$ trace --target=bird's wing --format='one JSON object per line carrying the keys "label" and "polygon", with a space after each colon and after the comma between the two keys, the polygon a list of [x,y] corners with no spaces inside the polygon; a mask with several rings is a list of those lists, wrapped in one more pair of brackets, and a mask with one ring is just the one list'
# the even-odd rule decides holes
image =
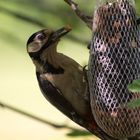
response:
{"label": "bird's wing", "polygon": [[82,126],[85,127],[85,124],[82,124],[83,122],[85,123],[85,121],[75,110],[72,106],[64,97],[59,90],[55,87],[48,81],[43,79],[37,71],[36,73],[37,77],[40,88],[43,94],[47,100],[59,110],[73,121]]}

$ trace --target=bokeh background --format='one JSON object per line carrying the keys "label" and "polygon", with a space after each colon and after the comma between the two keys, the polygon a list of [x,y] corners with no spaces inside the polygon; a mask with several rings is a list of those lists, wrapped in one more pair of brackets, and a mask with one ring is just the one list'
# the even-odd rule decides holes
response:
{"label": "bokeh background", "polygon": [[[81,127],[72,122],[61,113],[57,110],[45,100],[39,89],[35,74],[35,68],[26,51],[26,44],[27,40],[31,34],[41,29],[45,28],[50,28],[57,29],[67,24],[71,25],[73,29],[68,35],[64,37],[59,44],[58,50],[63,53],[73,58],[77,61],[82,65],[87,64],[88,60],[88,53],[87,45],[91,38],[91,31],[87,28],[85,24],[79,20],[68,5],[62,0],[0,0],[0,101],[11,105],[22,110],[24,110],[34,115],[42,118],[50,122],[53,122],[54,124],[71,126],[75,128],[82,129]],[[97,138],[91,135],[87,136],[79,136],[76,134],[71,133],[71,130],[66,128],[58,129],[46,124],[37,121],[1,107],[0,110],[0,139],[3,140],[53,140],[61,139],[62,140],[69,140],[73,139],[82,140],[97,140]],[[82,9],[85,13],[92,15],[94,7],[94,0],[75,0],[79,5],[80,9]],[[136,2],[136,8],[139,16],[140,10],[140,1],[138,0]]]}

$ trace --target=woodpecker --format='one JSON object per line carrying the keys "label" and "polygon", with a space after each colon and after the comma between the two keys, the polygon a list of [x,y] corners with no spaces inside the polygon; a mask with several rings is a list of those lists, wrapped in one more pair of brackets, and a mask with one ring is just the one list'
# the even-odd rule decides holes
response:
{"label": "woodpecker", "polygon": [[82,66],[75,61],[71,58],[61,53],[57,52],[57,46],[61,38],[62,37],[68,33],[71,29],[71,27],[67,26],[61,28],[56,31],[54,31],[50,29],[44,29],[35,33],[28,39],[27,44],[27,51],[33,62],[36,68],[36,74],[40,89],[47,100],[59,110],[73,121],[81,126],[85,128],[95,135],[103,140],[116,140],[114,139],[113,139],[100,129],[100,128],[96,123],[92,114],[90,106],[88,88],[86,75]]}

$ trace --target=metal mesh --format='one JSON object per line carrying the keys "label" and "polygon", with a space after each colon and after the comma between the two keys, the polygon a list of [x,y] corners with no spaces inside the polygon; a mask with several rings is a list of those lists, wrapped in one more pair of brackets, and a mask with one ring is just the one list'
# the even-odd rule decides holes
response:
{"label": "metal mesh", "polygon": [[93,30],[94,34],[93,35],[90,53],[89,66],[89,74],[88,72],[91,103],[92,111],[94,116],[97,123],[107,134],[116,138],[121,138],[133,136],[140,132],[140,108],[134,108],[130,109],[127,107],[127,103],[132,100],[140,97],[140,94],[136,93],[136,94],[129,92],[127,88],[128,84],[134,80],[140,78],[140,37],[139,30],[138,26],[136,22],[136,15],[135,10],[131,4],[126,0],[118,0],[115,2],[107,3],[99,7],[95,12],[94,17]]}

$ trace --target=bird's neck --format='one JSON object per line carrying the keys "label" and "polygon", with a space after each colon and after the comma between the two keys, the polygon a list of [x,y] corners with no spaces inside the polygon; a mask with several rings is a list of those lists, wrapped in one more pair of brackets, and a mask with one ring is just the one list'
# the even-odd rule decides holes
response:
{"label": "bird's neck", "polygon": [[59,52],[58,54],[56,47],[57,47],[57,44],[53,44],[53,46],[49,46],[46,50],[43,51],[41,56],[40,58],[41,62],[40,60],[39,65],[36,65],[35,63],[37,70],[38,71],[41,73],[47,73],[56,74],[60,74],[64,73],[64,69],[60,66],[59,56]]}
{"label": "bird's neck", "polygon": [[56,44],[53,44],[53,46],[49,46],[46,50],[43,51],[41,58],[45,63],[48,63],[52,65],[53,67],[58,68],[59,66],[59,62],[57,62],[58,53],[56,47],[57,47]]}

